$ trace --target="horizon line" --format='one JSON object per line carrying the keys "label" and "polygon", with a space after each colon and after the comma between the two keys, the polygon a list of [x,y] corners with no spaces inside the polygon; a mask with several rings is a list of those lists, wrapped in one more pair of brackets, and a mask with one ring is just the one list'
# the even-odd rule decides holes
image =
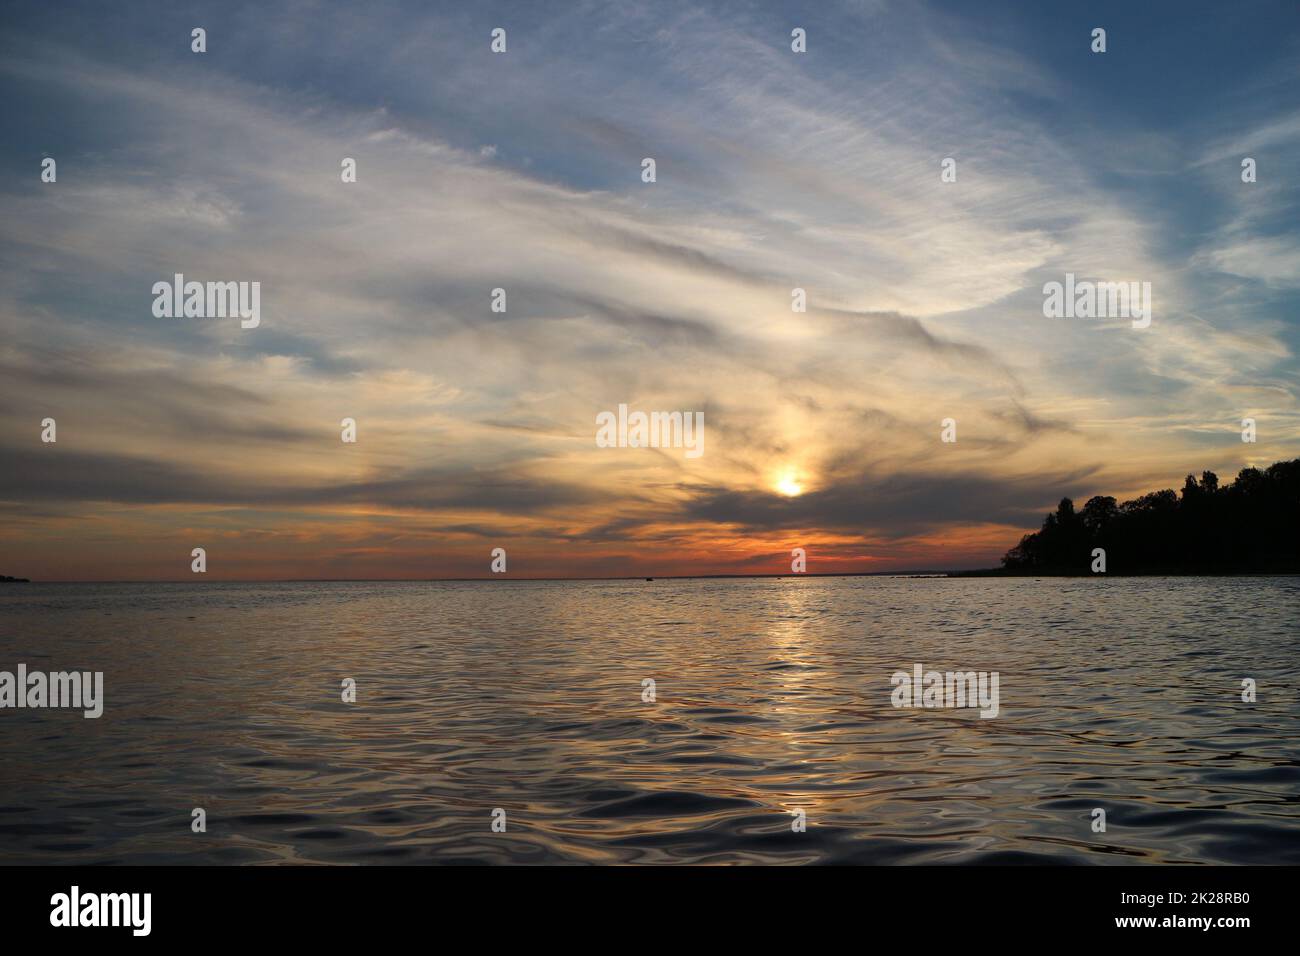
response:
{"label": "horizon line", "polygon": [[[687,580],[870,577],[944,578],[1090,578],[1171,577],[1300,577],[1300,571],[1257,571],[1179,572],[1166,570],[1149,572],[1117,572],[1094,574],[1045,571],[1029,572],[1008,572],[1004,567],[944,570],[908,570],[861,572],[661,575],[555,577],[393,578],[300,578],[278,579],[221,579],[208,582],[212,584],[350,583],[440,583],[513,581],[522,582],[559,582]],[[0,580],[0,584],[177,584],[198,583],[185,579],[93,580],[13,580]]]}
{"label": "horizon line", "polygon": [[[912,570],[833,572],[801,572],[741,574],[735,573],[703,574],[650,574],[595,576],[543,576],[531,577],[496,575],[488,577],[382,578],[299,578],[265,579],[225,578],[211,582],[248,584],[267,583],[428,583],[514,580],[519,581],[605,581],[670,579],[674,580],[711,579],[810,577],[900,576],[907,575],[941,576],[978,570],[994,570],[982,569],[944,570],[924,569]],[[65,584],[135,583],[146,584],[179,583],[197,583],[189,579],[118,579],[110,580],[88,579],[35,580],[29,579],[24,581],[11,580],[0,583]]]}

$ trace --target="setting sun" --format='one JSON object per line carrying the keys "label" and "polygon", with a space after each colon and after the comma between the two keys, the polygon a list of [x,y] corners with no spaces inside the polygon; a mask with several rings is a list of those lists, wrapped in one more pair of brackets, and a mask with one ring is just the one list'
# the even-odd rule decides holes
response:
{"label": "setting sun", "polygon": [[803,490],[803,486],[795,477],[792,473],[785,473],[778,481],[776,485],[776,490],[781,494],[788,497],[794,497],[800,495]]}

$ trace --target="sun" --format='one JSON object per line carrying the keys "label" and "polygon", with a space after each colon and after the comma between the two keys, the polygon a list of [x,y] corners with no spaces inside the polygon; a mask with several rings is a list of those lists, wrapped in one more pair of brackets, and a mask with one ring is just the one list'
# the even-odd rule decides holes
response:
{"label": "sun", "polygon": [[780,477],[775,486],[776,490],[781,494],[788,497],[795,497],[802,494],[803,488],[802,484],[797,480],[793,473],[787,472]]}

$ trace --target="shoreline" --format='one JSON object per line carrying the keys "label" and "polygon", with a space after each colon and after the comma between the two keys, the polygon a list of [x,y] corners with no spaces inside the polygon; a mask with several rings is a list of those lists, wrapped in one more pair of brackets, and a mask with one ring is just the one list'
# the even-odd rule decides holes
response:
{"label": "shoreline", "polygon": [[1068,570],[1047,570],[1025,571],[990,568],[946,571],[911,571],[736,574],[591,576],[559,577],[501,577],[393,578],[303,578],[281,579],[225,579],[203,582],[181,579],[159,580],[59,580],[38,581],[16,578],[0,579],[0,584],[75,585],[135,584],[140,585],[180,585],[200,583],[219,585],[370,583],[377,584],[555,582],[619,581],[653,583],[659,581],[716,580],[761,580],[807,578],[877,577],[913,579],[1004,578],[1159,578],[1163,577],[1210,578],[1241,577],[1300,577],[1300,570],[1191,570],[1169,569],[1097,573]]}

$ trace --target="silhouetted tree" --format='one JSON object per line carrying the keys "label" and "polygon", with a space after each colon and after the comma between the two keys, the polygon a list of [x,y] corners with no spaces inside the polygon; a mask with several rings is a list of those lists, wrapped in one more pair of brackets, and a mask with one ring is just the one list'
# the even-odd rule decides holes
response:
{"label": "silhouetted tree", "polygon": [[1094,496],[1085,505],[1081,516],[1085,527],[1090,537],[1094,538],[1104,533],[1109,525],[1117,516],[1119,511],[1115,498],[1108,496]]}
{"label": "silhouetted tree", "polygon": [[1087,573],[1094,547],[1105,548],[1109,572],[1300,572],[1300,460],[1277,462],[1264,471],[1254,468],[1242,469],[1235,480],[1221,489],[1215,472],[1204,470],[1199,481],[1189,473],[1180,495],[1169,488],[1118,504],[1112,496],[1093,496],[1077,514],[1070,498],[1062,498],[1055,512],[1047,515],[1039,532],[1027,535],[1002,558],[1006,570],[1037,573]]}

